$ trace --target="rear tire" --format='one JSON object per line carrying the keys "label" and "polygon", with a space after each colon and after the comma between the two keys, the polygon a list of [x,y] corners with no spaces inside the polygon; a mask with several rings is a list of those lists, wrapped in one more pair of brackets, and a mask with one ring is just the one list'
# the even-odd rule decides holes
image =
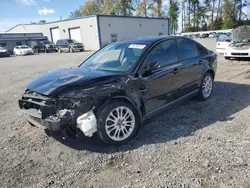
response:
{"label": "rear tire", "polygon": [[204,101],[208,100],[211,96],[213,92],[214,80],[214,79],[211,73],[206,73],[203,78],[201,84],[200,88],[199,93],[198,99],[202,101]]}
{"label": "rear tire", "polygon": [[109,103],[100,109],[97,114],[97,129],[98,129],[97,133],[99,137],[104,143],[112,145],[120,145],[126,143],[131,140],[137,135],[139,131],[141,126],[141,122],[140,117],[137,112],[135,108],[130,104],[126,102],[122,101],[114,101]]}

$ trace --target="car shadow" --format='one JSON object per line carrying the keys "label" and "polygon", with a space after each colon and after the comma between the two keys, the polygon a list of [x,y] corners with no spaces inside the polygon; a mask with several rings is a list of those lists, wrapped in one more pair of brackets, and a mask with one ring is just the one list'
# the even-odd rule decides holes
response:
{"label": "car shadow", "polygon": [[241,84],[225,82],[216,82],[214,86],[214,91],[212,97],[207,101],[203,102],[195,100],[191,100],[187,101],[150,119],[145,122],[139,136],[127,144],[120,146],[109,146],[104,144],[96,138],[96,135],[91,138],[84,137],[81,139],[71,139],[63,140],[60,138],[54,138],[71,148],[78,150],[87,150],[92,152],[105,153],[110,153],[134,150],[144,145],[148,145],[158,143],[164,143],[177,140],[178,138],[191,136],[198,130],[211,125],[219,121],[228,122],[232,122],[236,113],[242,110],[250,105],[250,85]]}

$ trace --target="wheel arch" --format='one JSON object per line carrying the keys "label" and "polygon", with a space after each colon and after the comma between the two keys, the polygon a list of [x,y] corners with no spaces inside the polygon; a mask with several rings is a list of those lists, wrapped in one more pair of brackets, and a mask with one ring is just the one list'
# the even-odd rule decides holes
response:
{"label": "wheel arch", "polygon": [[213,81],[215,78],[215,74],[214,70],[210,69],[206,71],[204,75],[208,73],[210,73],[213,77]]}
{"label": "wheel arch", "polygon": [[98,112],[102,109],[108,104],[115,101],[123,101],[128,103],[132,105],[135,109],[140,118],[140,121],[142,121],[142,113],[143,113],[138,106],[135,101],[131,100],[129,97],[125,96],[115,96],[111,98],[110,98],[103,103],[103,104],[98,107],[100,108],[98,108],[96,113],[98,114]]}

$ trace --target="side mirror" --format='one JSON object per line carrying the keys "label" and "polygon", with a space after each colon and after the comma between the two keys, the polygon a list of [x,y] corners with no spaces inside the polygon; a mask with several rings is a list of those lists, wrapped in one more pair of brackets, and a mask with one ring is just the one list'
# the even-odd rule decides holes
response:
{"label": "side mirror", "polygon": [[155,70],[159,68],[160,68],[160,63],[158,62],[152,62],[148,64],[146,69],[143,71],[142,76],[145,77],[150,76],[153,72]]}
{"label": "side mirror", "polygon": [[160,68],[160,64],[157,60],[156,62],[152,62],[148,64],[147,70],[150,71],[152,71]]}

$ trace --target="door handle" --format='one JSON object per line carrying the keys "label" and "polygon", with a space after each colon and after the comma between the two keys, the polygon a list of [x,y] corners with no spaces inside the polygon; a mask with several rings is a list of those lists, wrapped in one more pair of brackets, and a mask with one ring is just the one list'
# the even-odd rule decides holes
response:
{"label": "door handle", "polygon": [[176,68],[170,73],[176,74],[180,71],[178,70],[180,69]]}

